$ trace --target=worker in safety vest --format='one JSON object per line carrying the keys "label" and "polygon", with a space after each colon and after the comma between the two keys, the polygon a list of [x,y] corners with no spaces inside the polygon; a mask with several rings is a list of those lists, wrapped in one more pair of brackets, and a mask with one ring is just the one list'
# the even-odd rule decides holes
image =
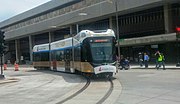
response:
{"label": "worker in safety vest", "polygon": [[163,70],[165,70],[165,61],[164,63],[165,59],[163,53],[160,53],[158,57],[158,61],[157,70],[161,67],[161,64],[163,66]]}

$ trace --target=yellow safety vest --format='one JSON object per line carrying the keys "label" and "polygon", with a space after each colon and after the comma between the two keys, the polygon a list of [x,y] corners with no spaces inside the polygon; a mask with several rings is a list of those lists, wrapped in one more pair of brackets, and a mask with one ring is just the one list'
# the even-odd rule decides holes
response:
{"label": "yellow safety vest", "polygon": [[159,63],[161,61],[163,61],[163,56],[161,55],[159,55],[158,59]]}

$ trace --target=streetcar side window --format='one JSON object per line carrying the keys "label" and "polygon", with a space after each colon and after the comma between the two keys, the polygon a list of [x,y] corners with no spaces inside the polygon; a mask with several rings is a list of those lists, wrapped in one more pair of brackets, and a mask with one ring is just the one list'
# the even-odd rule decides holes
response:
{"label": "streetcar side window", "polygon": [[41,54],[41,61],[49,61],[49,52],[44,52],[42,53]]}
{"label": "streetcar side window", "polygon": [[56,60],[59,61],[60,61],[60,51],[56,51],[55,56],[56,56]]}
{"label": "streetcar side window", "polygon": [[63,50],[61,51],[56,51],[56,57],[57,61],[61,61],[64,60],[64,51]]}
{"label": "streetcar side window", "polygon": [[52,51],[51,54],[51,58],[52,60],[56,60],[56,58],[55,51]]}
{"label": "streetcar side window", "polygon": [[34,61],[49,61],[49,52],[42,52],[40,53],[34,53]]}
{"label": "streetcar side window", "polygon": [[33,53],[33,60],[36,62],[41,60],[41,58],[40,53]]}
{"label": "streetcar side window", "polygon": [[81,51],[80,45],[78,48],[77,46],[74,50],[74,58],[75,56],[74,60],[76,61],[80,61],[81,56],[80,53],[80,49]]}
{"label": "streetcar side window", "polygon": [[66,49],[65,52],[65,59],[68,60],[72,60],[71,53],[72,55],[72,49]]}
{"label": "streetcar side window", "polygon": [[82,52],[82,58],[81,56],[82,60],[83,61],[87,60],[87,45],[83,44],[85,45],[82,45],[82,49],[81,54]]}

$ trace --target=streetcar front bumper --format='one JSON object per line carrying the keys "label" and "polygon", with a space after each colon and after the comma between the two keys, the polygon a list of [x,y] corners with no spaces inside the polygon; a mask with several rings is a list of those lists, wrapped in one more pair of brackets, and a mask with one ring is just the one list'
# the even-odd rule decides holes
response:
{"label": "streetcar front bumper", "polygon": [[109,65],[102,65],[100,66],[94,67],[94,70],[95,74],[105,73],[109,72],[112,73],[116,73],[117,71],[115,70],[117,70],[115,66]]}

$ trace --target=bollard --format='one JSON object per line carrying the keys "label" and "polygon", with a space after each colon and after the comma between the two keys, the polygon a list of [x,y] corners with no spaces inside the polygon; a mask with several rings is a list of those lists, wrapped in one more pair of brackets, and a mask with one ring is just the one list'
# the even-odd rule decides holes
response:
{"label": "bollard", "polygon": [[4,70],[7,70],[7,64],[4,64]]}
{"label": "bollard", "polygon": [[14,65],[15,69],[15,71],[19,71],[19,66],[16,62]]}

